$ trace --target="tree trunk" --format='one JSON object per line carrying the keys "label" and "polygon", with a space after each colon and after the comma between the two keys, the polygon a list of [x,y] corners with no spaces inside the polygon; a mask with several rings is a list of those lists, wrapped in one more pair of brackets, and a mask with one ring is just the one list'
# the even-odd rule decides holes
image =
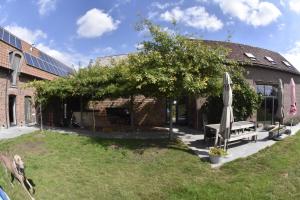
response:
{"label": "tree trunk", "polygon": [[83,128],[83,98],[81,95],[80,100],[80,128]]}
{"label": "tree trunk", "polygon": [[174,100],[170,99],[169,108],[169,139],[172,140],[174,139],[173,126],[173,121],[172,116],[173,118],[172,114],[173,116],[173,101]]}
{"label": "tree trunk", "polygon": [[40,130],[43,131],[43,123],[42,110],[42,103],[40,103]]}
{"label": "tree trunk", "polygon": [[95,103],[93,100],[93,106],[92,104],[93,110],[93,132],[97,131],[96,130],[95,123]]}
{"label": "tree trunk", "polygon": [[130,125],[132,130],[134,130],[134,95],[131,95],[130,98],[130,108],[129,106],[130,112]]}

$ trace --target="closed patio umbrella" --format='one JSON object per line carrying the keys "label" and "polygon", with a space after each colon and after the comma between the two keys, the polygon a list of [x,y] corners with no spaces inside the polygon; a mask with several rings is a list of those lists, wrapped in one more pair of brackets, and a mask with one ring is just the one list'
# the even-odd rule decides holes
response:
{"label": "closed patio umbrella", "polygon": [[228,73],[227,72],[224,74],[223,81],[223,109],[220,126],[219,132],[220,134],[224,139],[224,149],[226,149],[227,145],[227,140],[229,139],[230,135],[231,127],[234,120],[233,116],[232,103],[232,90],[231,86],[232,82],[230,77]]}
{"label": "closed patio umbrella", "polygon": [[280,124],[283,123],[284,113],[284,108],[283,101],[284,103],[283,99],[284,101],[283,97],[284,99],[283,86],[282,81],[283,80],[279,79],[278,92],[278,106],[276,114],[276,116],[279,121],[279,126],[278,133],[279,135]]}
{"label": "closed patio umbrella", "polygon": [[[295,86],[295,82],[294,82],[293,78],[291,78],[290,85],[290,95],[291,103],[289,113],[292,117],[293,116],[297,113],[296,100]],[[291,127],[292,125],[293,119],[291,122]]]}

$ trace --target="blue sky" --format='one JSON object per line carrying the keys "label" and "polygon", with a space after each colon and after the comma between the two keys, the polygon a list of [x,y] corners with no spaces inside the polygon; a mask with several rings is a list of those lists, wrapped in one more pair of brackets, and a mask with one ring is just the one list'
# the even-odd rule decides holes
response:
{"label": "blue sky", "polygon": [[177,21],[177,29],[183,34],[213,40],[227,40],[230,34],[231,41],[265,48],[279,52],[285,56],[288,60],[300,70],[300,0],[179,0],[175,1],[159,0],[56,0],[0,0],[0,25],[6,28],[21,38],[35,45],[49,54],[70,65],[86,65],[90,60],[102,56],[134,52],[139,43],[148,38],[147,33],[135,31],[135,25],[143,18],[147,18],[160,25],[166,30],[171,32],[175,29],[172,24],[173,19]]}

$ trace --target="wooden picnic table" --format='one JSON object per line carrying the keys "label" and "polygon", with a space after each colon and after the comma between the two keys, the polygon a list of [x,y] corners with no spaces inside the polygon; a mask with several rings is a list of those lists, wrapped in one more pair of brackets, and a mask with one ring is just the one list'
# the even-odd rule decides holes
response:
{"label": "wooden picnic table", "polygon": [[[238,122],[233,122],[229,139],[224,139],[224,146],[225,150],[227,147],[227,143],[231,141],[234,141],[246,138],[255,137],[256,140],[257,138],[256,126],[254,122],[244,121],[236,121]],[[205,129],[204,138],[206,138],[207,130],[208,129],[212,129],[215,133],[215,146],[217,146],[218,140],[221,136],[222,139],[222,137],[219,132],[220,126],[220,124],[207,124]]]}

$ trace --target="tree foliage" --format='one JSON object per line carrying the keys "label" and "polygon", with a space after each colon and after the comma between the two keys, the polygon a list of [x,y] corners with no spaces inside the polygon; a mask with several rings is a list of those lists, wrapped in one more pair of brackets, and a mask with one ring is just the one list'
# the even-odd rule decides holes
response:
{"label": "tree foliage", "polygon": [[256,108],[259,101],[259,98],[250,86],[246,82],[243,76],[241,68],[233,61],[227,60],[228,50],[222,47],[215,47],[207,46],[203,41],[188,38],[178,33],[170,33],[162,30],[159,26],[155,25],[148,21],[144,21],[138,28],[145,29],[150,32],[151,39],[141,43],[143,47],[135,53],[128,55],[127,59],[116,61],[107,66],[100,65],[82,69],[70,76],[49,81],[34,81],[28,85],[36,89],[36,99],[40,102],[45,102],[52,97],[58,97],[62,99],[69,97],[82,97],[93,100],[100,100],[107,98],[129,97],[135,95],[142,95],[154,97],[165,97],[170,99],[174,99],[181,96],[197,96],[206,97],[211,96],[216,97],[220,96],[222,89],[222,76],[226,70],[231,74],[234,84],[234,97],[233,104],[235,115],[239,120],[251,115]]}
{"label": "tree foliage", "polygon": [[225,65],[226,61],[227,50],[221,47],[215,48],[211,48],[203,43],[201,40],[196,40],[190,39],[177,33],[170,33],[163,31],[160,27],[155,25],[148,21],[145,21],[141,27],[149,31],[153,39],[141,43],[143,47],[138,53],[129,56],[129,63],[134,66],[132,72],[135,76],[134,80],[136,87],[146,94],[157,96],[163,96],[169,98],[175,98],[184,95],[192,94],[193,95],[201,94],[202,96],[206,96],[215,92],[220,85],[220,78],[226,69]]}
{"label": "tree foliage", "polygon": [[[246,120],[255,113],[261,103],[262,99],[244,78],[243,75],[244,71],[242,67],[236,66],[232,66],[229,71],[233,83],[232,87],[233,93],[233,100],[232,104],[235,121]],[[222,88],[217,95],[212,95],[208,97],[205,105],[205,109],[208,115],[209,120],[213,123],[217,123],[220,121],[222,112],[223,105],[222,98]]]}

